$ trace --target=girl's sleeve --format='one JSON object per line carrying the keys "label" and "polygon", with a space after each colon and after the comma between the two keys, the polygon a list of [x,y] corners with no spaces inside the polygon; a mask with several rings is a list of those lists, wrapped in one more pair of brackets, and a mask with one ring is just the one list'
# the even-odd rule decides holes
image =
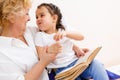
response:
{"label": "girl's sleeve", "polygon": [[35,36],[35,40],[34,38],[35,42],[36,47],[37,46],[39,46],[43,47],[44,45],[44,41],[43,36],[41,32],[37,32]]}
{"label": "girl's sleeve", "polygon": [[28,26],[26,31],[29,31],[31,34],[33,38],[33,40],[35,36],[38,31],[39,31],[37,27],[33,26],[35,27],[31,26]]}

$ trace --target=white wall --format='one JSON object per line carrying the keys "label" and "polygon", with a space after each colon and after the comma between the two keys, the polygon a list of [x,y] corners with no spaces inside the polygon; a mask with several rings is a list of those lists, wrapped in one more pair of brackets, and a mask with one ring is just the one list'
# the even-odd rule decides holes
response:
{"label": "white wall", "polygon": [[63,12],[64,20],[68,27],[69,25],[71,29],[77,30],[84,34],[85,36],[85,40],[79,43],[81,44],[78,44],[82,47],[89,47],[96,46],[100,45],[103,46],[103,47],[99,54],[95,57],[104,63],[106,67],[113,65],[115,65],[120,64],[120,31],[119,26],[120,28],[120,0],[68,0],[33,0],[33,6],[31,10],[30,11],[31,21],[27,24],[29,25],[36,26],[35,23],[35,16],[34,11],[35,13],[36,6],[42,2],[50,2],[55,4],[58,5],[62,12]]}

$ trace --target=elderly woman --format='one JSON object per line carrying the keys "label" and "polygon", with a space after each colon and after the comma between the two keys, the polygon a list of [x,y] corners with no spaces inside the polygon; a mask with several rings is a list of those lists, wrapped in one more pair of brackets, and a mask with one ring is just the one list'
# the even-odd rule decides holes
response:
{"label": "elderly woman", "polygon": [[[54,47],[56,47],[53,52],[53,53],[57,53],[61,50],[61,46],[57,43],[53,45],[50,46],[52,47],[45,47],[41,55],[37,56],[36,51],[36,50],[33,39],[34,35],[33,33],[34,33],[38,30],[31,28],[26,28],[26,24],[30,19],[28,12],[31,5],[30,1],[28,0],[0,0],[0,80],[49,80],[47,74],[45,70],[45,66],[54,60],[56,56],[56,54],[50,54],[49,52],[53,50]],[[47,51],[49,53],[46,53],[46,49]],[[40,60],[37,59],[40,58]]]}

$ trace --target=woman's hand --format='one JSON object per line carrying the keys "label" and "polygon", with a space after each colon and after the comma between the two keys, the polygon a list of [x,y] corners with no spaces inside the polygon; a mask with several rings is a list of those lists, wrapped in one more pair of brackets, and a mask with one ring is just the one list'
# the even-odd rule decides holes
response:
{"label": "woman's hand", "polygon": [[82,49],[75,45],[73,46],[73,50],[74,50],[76,55],[78,58],[85,55],[89,50],[88,48],[84,48]]}
{"label": "woman's hand", "polygon": [[59,42],[55,42],[57,43],[50,45],[52,46],[48,46],[47,53],[52,53],[53,54],[60,53],[62,49],[62,47]]}
{"label": "woman's hand", "polygon": [[43,51],[39,54],[40,61],[42,65],[43,64],[45,66],[46,66],[50,63],[55,60],[57,53],[55,54],[47,53],[47,47],[45,47],[41,50]]}
{"label": "woman's hand", "polygon": [[[62,48],[62,47],[59,42],[55,42],[57,43],[50,45],[52,46],[48,46],[44,47],[36,46],[38,57],[40,60],[41,54],[45,53],[50,54],[55,54],[55,55],[61,52]],[[46,51],[45,52],[45,50],[46,50]]]}

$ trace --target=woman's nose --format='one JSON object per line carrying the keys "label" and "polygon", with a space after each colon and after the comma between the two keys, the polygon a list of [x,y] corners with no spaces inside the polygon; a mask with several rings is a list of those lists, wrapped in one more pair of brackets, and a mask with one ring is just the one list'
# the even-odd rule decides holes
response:
{"label": "woman's nose", "polygon": [[30,21],[30,16],[28,16],[28,20],[26,21]]}

